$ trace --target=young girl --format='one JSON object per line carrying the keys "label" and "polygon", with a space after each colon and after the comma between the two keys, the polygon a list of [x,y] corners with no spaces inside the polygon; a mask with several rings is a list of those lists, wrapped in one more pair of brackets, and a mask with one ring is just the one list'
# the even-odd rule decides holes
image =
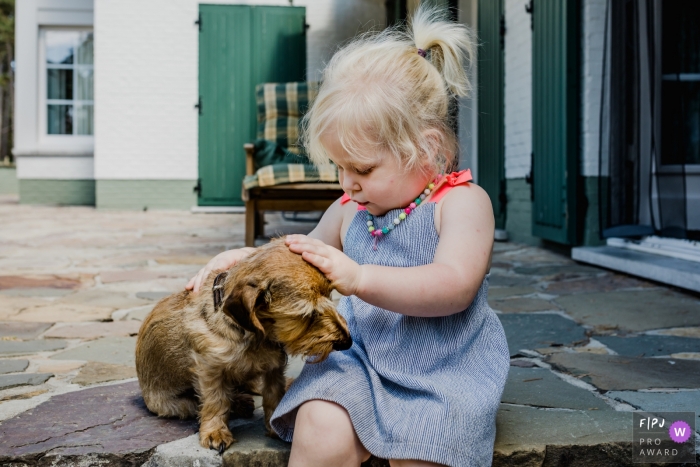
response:
{"label": "young girl", "polygon": [[[473,43],[468,28],[442,19],[438,11],[422,7],[415,14],[409,32],[393,29],[361,37],[337,52],[324,71],[320,92],[304,120],[304,143],[313,162],[321,164],[333,161],[338,167],[340,183],[346,194],[326,211],[317,227],[308,235],[287,235],[288,247],[324,273],[343,296],[338,309],[347,320],[354,344],[349,350],[333,352],[325,362],[306,365],[273,414],[271,425],[282,439],[293,442],[289,466],[358,466],[371,455],[390,460],[391,466],[491,466],[496,415],[509,368],[509,353],[501,322],[487,304],[487,280],[494,233],[494,220],[490,200],[482,188],[472,184],[469,170],[442,176],[440,172],[451,165],[456,151],[456,138],[447,123],[449,95],[465,95],[470,86],[462,64],[465,57],[471,58]],[[196,290],[210,270],[228,267],[252,250],[246,249],[221,253],[187,285]]]}

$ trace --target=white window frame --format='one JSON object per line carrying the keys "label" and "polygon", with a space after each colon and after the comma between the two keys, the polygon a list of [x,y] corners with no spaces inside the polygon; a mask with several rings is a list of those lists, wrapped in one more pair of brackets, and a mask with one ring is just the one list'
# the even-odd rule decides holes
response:
{"label": "white window frame", "polygon": [[[48,91],[47,87],[48,75],[46,59],[46,31],[87,32],[94,32],[93,27],[84,27],[80,26],[72,27],[56,27],[52,26],[46,27],[43,26],[39,28],[38,53],[38,95],[38,134],[40,144],[56,145],[81,143],[90,144],[94,143],[94,119],[93,122],[93,135],[84,135],[68,134],[64,135],[48,134],[48,124],[47,120],[48,116]],[[95,102],[93,93],[93,119],[94,115]],[[94,79],[94,58],[93,56],[93,81]],[[74,72],[74,81],[76,75]]]}

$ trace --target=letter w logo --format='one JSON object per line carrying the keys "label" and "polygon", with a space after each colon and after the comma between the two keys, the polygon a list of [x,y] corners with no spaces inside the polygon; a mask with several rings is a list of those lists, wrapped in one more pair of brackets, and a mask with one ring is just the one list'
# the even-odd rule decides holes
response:
{"label": "letter w logo", "polygon": [[685,427],[676,427],[674,428],[675,436],[678,437],[684,437],[685,435]]}

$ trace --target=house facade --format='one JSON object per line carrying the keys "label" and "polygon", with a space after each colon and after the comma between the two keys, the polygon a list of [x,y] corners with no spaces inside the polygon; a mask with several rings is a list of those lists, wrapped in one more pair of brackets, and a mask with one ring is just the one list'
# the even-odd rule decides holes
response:
{"label": "house facade", "polygon": [[[211,202],[201,191],[211,186],[203,173],[218,161],[208,161],[201,141],[210,138],[202,124],[202,114],[216,109],[224,117],[241,114],[241,106],[255,107],[252,91],[241,101],[241,82],[249,88],[261,80],[319,80],[321,69],[337,47],[361,31],[385,27],[388,14],[404,15],[419,2],[397,2],[396,8],[381,0],[294,0],[239,1],[155,0],[144,3],[136,0],[24,0],[16,6],[16,104],[14,152],[21,203],[91,205],[101,208],[154,209],[187,209],[202,204],[239,205],[240,179],[212,171],[232,196]],[[463,151],[461,165],[474,167],[476,106],[467,99],[460,120]],[[211,99],[208,95],[212,72],[231,78],[229,95]],[[236,146],[222,156],[233,158],[242,169],[244,157],[241,141],[250,141],[248,133],[226,142]],[[461,1],[462,20],[475,24],[476,1]],[[245,114],[229,124],[233,127],[251,127],[255,122]],[[273,43],[282,33],[292,38],[285,44]]]}
{"label": "house facade", "polygon": [[[21,202],[95,205],[99,208],[164,208],[187,209],[197,204],[198,160],[198,127],[199,69],[200,3],[196,0],[119,1],[93,0],[27,0],[17,3],[16,130],[14,151]],[[386,12],[384,2],[379,0],[295,1],[295,7],[304,10],[307,25],[304,69],[308,80],[318,79],[323,62],[329,58],[336,46],[364,29],[384,26]],[[289,8],[290,1],[262,1],[254,3],[264,7]],[[242,53],[252,46],[247,40],[236,45]],[[233,3],[214,0],[206,4],[223,5]],[[252,2],[236,1],[239,6]]]}
{"label": "house facade", "polygon": [[481,40],[478,137],[479,183],[489,191],[499,225],[513,241],[571,247],[574,259],[700,291],[700,102],[700,6],[694,1],[663,2],[656,0],[484,0],[479,3],[479,33]]}

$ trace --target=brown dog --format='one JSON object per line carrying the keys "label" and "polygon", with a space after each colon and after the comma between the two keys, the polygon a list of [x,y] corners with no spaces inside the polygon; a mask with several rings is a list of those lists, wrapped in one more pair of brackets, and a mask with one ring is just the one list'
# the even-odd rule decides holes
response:
{"label": "brown dog", "polygon": [[352,344],[346,321],[337,311],[330,297],[332,286],[322,273],[289,250],[283,241],[277,240],[262,247],[225,272],[211,274],[196,295],[186,291],[169,296],[160,301],[144,321],[139,331],[136,349],[136,370],[146,406],[159,416],[184,418],[200,416],[200,445],[222,451],[235,441],[227,426],[229,411],[252,411],[251,393],[262,395],[265,423],[269,434],[273,434],[268,421],[285,392],[284,372],[288,353],[314,357],[320,362],[333,350],[345,350]]}

